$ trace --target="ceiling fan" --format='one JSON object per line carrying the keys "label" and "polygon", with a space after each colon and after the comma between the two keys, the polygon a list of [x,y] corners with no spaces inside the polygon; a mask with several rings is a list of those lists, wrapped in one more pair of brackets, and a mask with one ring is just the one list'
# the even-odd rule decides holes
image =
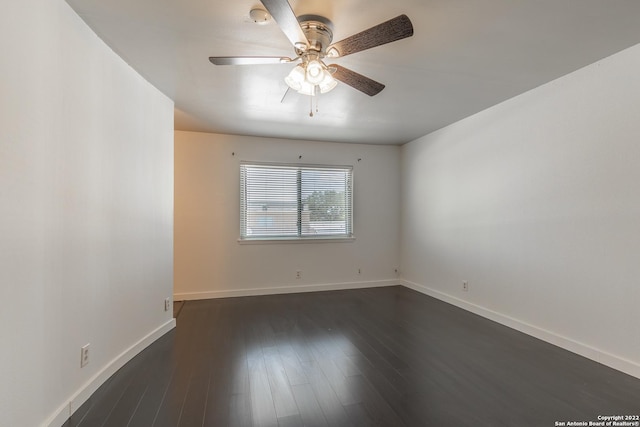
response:
{"label": "ceiling fan", "polygon": [[209,57],[210,62],[216,65],[243,65],[288,63],[299,62],[284,80],[288,86],[302,94],[313,96],[330,91],[337,85],[338,80],[370,96],[378,94],[385,86],[378,82],[337,64],[326,65],[324,60],[342,57],[388,43],[412,36],[413,28],[411,21],[406,15],[401,15],[332,44],[332,22],[323,16],[309,15],[296,16],[287,0],[260,0],[264,6],[294,47],[296,56],[294,58],[265,56],[239,56]]}

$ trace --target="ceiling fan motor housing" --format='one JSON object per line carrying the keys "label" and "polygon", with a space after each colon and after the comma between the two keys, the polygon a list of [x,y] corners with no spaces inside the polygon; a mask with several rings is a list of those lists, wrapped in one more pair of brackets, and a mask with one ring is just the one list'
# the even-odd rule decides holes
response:
{"label": "ceiling fan motor housing", "polygon": [[[324,57],[326,53],[326,49],[331,43],[333,37],[332,24],[330,20],[321,16],[315,15],[303,15],[297,18],[301,27],[309,43],[306,52],[312,51],[321,57]],[[297,49],[297,55],[304,56],[305,52],[304,50]]]}

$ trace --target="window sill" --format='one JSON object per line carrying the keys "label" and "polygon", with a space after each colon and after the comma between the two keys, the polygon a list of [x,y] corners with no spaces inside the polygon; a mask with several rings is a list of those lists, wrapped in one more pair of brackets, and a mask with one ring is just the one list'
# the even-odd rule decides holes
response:
{"label": "window sill", "polygon": [[355,237],[307,237],[303,238],[262,238],[242,239],[238,239],[238,244],[297,244],[320,243],[350,243],[355,241]]}

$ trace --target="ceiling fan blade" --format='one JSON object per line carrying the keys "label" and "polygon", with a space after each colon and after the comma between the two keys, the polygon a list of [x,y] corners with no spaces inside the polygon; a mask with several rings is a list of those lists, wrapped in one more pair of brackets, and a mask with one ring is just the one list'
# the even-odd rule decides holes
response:
{"label": "ceiling fan blade", "polygon": [[413,27],[409,18],[403,14],[342,40],[330,45],[327,50],[328,57],[341,57],[395,41],[412,36],[413,34]]}
{"label": "ceiling fan blade", "polygon": [[227,56],[223,57],[209,57],[210,62],[215,65],[247,65],[270,64],[288,63],[294,61],[290,58],[286,57],[273,57],[251,56],[244,56],[236,57]]}
{"label": "ceiling fan blade", "polygon": [[336,64],[332,64],[327,67],[337,70],[331,75],[336,79],[370,96],[374,96],[384,89],[386,86],[380,83],[360,74]]}
{"label": "ceiling fan blade", "polygon": [[262,3],[274,19],[280,28],[292,44],[296,47],[303,47],[308,45],[308,41],[298,21],[296,16],[287,0],[261,0]]}

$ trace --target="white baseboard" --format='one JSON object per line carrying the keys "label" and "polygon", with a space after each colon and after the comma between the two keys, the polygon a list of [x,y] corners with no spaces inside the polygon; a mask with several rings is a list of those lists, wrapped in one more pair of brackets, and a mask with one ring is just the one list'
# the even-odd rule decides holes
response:
{"label": "white baseboard", "polygon": [[59,427],[64,424],[75,411],[110,377],[119,369],[152,343],[171,330],[175,327],[176,323],[175,319],[171,319],[145,336],[133,345],[124,351],[105,366],[91,378],[78,390],[66,400],[66,403],[58,408],[42,425],[44,427]]}
{"label": "white baseboard", "polygon": [[[296,293],[368,288],[401,285],[451,304],[511,328],[560,347],[640,379],[640,364],[617,356],[527,323],[425,286],[405,280],[382,280],[378,281],[355,282],[264,288],[212,291],[174,294],[174,301],[235,297]],[[141,339],[110,362],[75,393],[42,424],[43,427],[59,427],[112,375],[125,364],[160,337],[175,327],[175,319],[171,319]]]}
{"label": "white baseboard", "polygon": [[632,376],[640,379],[640,364],[620,357],[560,335],[494,311],[422,285],[405,280],[399,280],[400,284],[404,286],[461,308],[501,324],[552,344]]}
{"label": "white baseboard", "polygon": [[268,295],[311,292],[354,289],[379,287],[399,285],[399,280],[380,280],[378,281],[369,281],[341,283],[321,284],[288,286],[284,287],[254,288],[227,290],[196,292],[174,293],[174,301],[178,301],[221,298],[234,297]]}

